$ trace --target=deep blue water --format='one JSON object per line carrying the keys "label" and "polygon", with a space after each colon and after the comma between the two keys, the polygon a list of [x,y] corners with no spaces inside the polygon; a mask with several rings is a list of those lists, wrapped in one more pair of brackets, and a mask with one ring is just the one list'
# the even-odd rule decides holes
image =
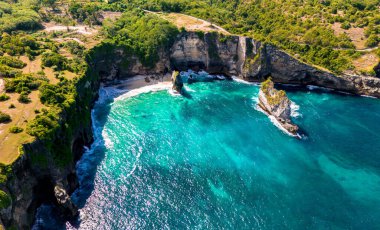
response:
{"label": "deep blue water", "polygon": [[228,81],[208,83],[197,83],[186,86],[190,97],[173,96],[166,91],[153,92],[95,105],[93,116],[97,136],[95,142],[78,164],[81,186],[72,197],[81,209],[80,221],[72,223],[60,222],[51,208],[42,207],[38,213],[39,226],[90,229],[380,229],[380,100],[319,91],[289,91],[287,96],[299,106],[299,115],[293,119],[307,134],[306,138],[298,140],[283,133],[262,113],[255,109],[258,86]]}

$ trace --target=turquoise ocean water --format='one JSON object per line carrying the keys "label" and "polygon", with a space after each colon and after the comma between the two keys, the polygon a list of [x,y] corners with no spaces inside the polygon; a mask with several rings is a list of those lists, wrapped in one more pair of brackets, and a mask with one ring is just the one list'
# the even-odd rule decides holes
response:
{"label": "turquoise ocean water", "polygon": [[80,219],[71,223],[60,221],[52,209],[45,205],[39,209],[35,228],[52,227],[90,229],[380,229],[380,100],[331,93],[323,91],[301,91],[289,90],[288,95],[300,108],[293,112],[294,120],[307,135],[301,140],[288,136],[271,123],[267,116],[255,109],[259,87],[234,81],[220,81],[210,83],[197,83],[186,86],[189,97],[173,96],[166,90],[100,102],[94,107],[93,116],[96,139],[77,166],[81,185],[72,197],[81,209]]}

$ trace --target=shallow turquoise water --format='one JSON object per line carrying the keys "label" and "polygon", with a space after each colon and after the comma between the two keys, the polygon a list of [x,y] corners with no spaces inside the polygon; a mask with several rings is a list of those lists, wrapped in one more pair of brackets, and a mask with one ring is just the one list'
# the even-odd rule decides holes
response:
{"label": "shallow turquoise water", "polygon": [[[265,115],[255,109],[258,86],[228,81],[208,83],[199,83],[187,85],[191,98],[172,96],[166,91],[148,93],[108,103],[97,104],[93,114],[99,137],[77,166],[81,181],[81,186],[72,197],[81,208],[81,219],[75,223],[66,223],[66,228],[99,229],[307,229],[380,229],[380,100],[319,92],[288,92],[289,98],[299,105],[299,116],[293,120],[307,133],[307,138],[298,140],[285,134],[275,127]],[[42,210],[39,215],[46,226],[53,223],[51,215]]]}

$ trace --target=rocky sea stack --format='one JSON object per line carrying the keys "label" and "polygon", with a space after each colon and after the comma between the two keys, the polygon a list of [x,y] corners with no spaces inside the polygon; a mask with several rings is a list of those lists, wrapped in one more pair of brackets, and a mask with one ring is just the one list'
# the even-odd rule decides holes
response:
{"label": "rocky sea stack", "polygon": [[180,94],[181,94],[183,86],[183,81],[179,72],[177,71],[173,71],[171,79],[173,84],[172,89]]}
{"label": "rocky sea stack", "polygon": [[292,123],[291,118],[291,102],[288,98],[284,90],[278,90],[274,88],[274,84],[270,78],[262,83],[259,93],[259,99],[258,106],[266,113],[273,116],[277,120],[281,126],[283,128],[291,134],[297,137],[298,130],[298,126]]}

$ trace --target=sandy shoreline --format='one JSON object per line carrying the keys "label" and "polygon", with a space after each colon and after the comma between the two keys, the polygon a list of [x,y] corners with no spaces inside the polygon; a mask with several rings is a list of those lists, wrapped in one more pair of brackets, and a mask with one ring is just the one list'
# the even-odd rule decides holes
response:
{"label": "sandy shoreline", "polygon": [[116,84],[111,86],[119,90],[126,90],[128,91],[141,88],[146,86],[150,86],[164,83],[165,84],[171,84],[171,74],[167,74],[163,76],[155,75],[137,75],[121,81]]}

